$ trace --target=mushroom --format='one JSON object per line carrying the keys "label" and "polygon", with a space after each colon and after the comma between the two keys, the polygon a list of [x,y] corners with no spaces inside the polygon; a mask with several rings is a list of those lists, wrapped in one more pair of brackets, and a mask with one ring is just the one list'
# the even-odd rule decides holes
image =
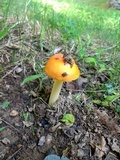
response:
{"label": "mushroom", "polygon": [[65,55],[61,53],[57,53],[50,57],[45,66],[45,71],[48,76],[54,79],[54,82],[51,94],[49,100],[49,105],[50,105],[54,104],[57,99],[58,99],[60,91],[61,91],[62,86],[63,82],[69,82],[73,80],[76,80],[80,75],[80,71],[73,58],[70,58],[66,59],[68,58],[63,56]]}

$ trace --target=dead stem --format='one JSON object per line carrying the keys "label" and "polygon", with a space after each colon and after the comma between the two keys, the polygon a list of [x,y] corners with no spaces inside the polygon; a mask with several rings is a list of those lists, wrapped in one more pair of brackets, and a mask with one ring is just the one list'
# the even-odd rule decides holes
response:
{"label": "dead stem", "polygon": [[4,75],[1,79],[3,79],[15,70],[18,66],[15,66],[15,67]]}
{"label": "dead stem", "polygon": [[51,127],[50,130],[51,132],[55,132],[55,131],[61,124],[59,121],[56,125]]}
{"label": "dead stem", "polygon": [[33,160],[35,160],[30,156],[32,155],[28,155],[30,154],[24,150],[23,150],[26,155],[29,156],[30,159]]}
{"label": "dead stem", "polygon": [[10,123],[5,120],[2,118],[0,118],[1,122],[2,121],[11,127],[22,135],[23,135],[21,131],[20,131],[16,128]]}
{"label": "dead stem", "polygon": [[24,146],[20,147],[19,149],[6,159],[6,160],[10,160],[20,151],[23,147]]}

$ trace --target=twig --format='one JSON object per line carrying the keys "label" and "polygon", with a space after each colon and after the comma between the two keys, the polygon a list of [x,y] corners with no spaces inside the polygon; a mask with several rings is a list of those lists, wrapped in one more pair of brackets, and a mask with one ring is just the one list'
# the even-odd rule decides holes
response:
{"label": "twig", "polygon": [[11,124],[2,118],[0,118],[1,122],[2,121],[11,127],[15,129],[13,130],[15,130],[21,134],[22,136],[22,132],[20,131]]}
{"label": "twig", "polygon": [[116,47],[120,42],[117,42],[115,45],[108,47],[103,50],[107,50],[105,51],[110,50]]}
{"label": "twig", "polygon": [[95,92],[93,93],[105,92],[107,90],[96,90],[98,91],[94,90],[89,91],[91,90],[78,90],[80,89],[76,90],[78,89],[73,90],[69,89],[65,89],[68,91],[79,92],[85,92],[89,93],[93,92],[91,93]]}
{"label": "twig", "polygon": [[11,158],[13,158],[23,147],[23,146],[20,148],[10,156],[5,160],[11,160]]}
{"label": "twig", "polygon": [[15,66],[15,67],[4,75],[1,79],[3,79],[15,70],[18,66]]}
{"label": "twig", "polygon": [[29,159],[34,160],[30,154],[29,156],[29,153],[24,150],[23,150],[25,154],[26,154],[31,158]]}
{"label": "twig", "polygon": [[59,121],[54,127],[53,125],[50,129],[49,128],[50,132],[55,132],[56,130],[61,124]]}

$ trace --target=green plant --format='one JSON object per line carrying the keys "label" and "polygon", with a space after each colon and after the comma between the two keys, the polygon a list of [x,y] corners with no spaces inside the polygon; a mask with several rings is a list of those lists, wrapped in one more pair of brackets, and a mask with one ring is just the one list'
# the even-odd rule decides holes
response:
{"label": "green plant", "polygon": [[12,25],[9,25],[1,31],[0,32],[0,40],[4,38],[8,33],[8,32],[11,28]]}
{"label": "green plant", "polygon": [[31,121],[32,119],[31,113],[27,112],[24,112],[23,110],[22,115],[22,116],[25,122]]}
{"label": "green plant", "polygon": [[111,106],[111,104],[120,98],[120,94],[119,93],[115,93],[117,94],[106,96],[108,95],[104,95],[104,100],[93,100],[93,104],[94,103],[98,105],[105,106],[103,107]]}
{"label": "green plant", "polygon": [[72,126],[75,120],[74,116],[71,114],[64,114],[61,120],[63,122],[67,125]]}
{"label": "green plant", "polygon": [[25,78],[21,84],[21,86],[25,84],[35,80],[39,78],[43,78],[43,74],[35,74],[37,75],[32,75]]}
{"label": "green plant", "polygon": [[8,107],[10,103],[9,101],[4,101],[2,105],[2,109],[4,109],[8,108]]}
{"label": "green plant", "polygon": [[6,129],[8,127],[6,126],[2,127],[0,127],[0,132]]}
{"label": "green plant", "polygon": [[114,109],[116,113],[120,114],[120,106],[116,106]]}

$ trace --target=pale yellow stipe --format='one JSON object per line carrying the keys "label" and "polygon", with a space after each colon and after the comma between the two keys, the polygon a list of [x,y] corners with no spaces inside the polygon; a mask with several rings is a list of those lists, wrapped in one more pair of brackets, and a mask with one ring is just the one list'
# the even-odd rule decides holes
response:
{"label": "pale yellow stipe", "polygon": [[50,106],[55,103],[59,96],[62,86],[63,82],[58,80],[55,80],[53,86],[49,100],[49,104]]}

